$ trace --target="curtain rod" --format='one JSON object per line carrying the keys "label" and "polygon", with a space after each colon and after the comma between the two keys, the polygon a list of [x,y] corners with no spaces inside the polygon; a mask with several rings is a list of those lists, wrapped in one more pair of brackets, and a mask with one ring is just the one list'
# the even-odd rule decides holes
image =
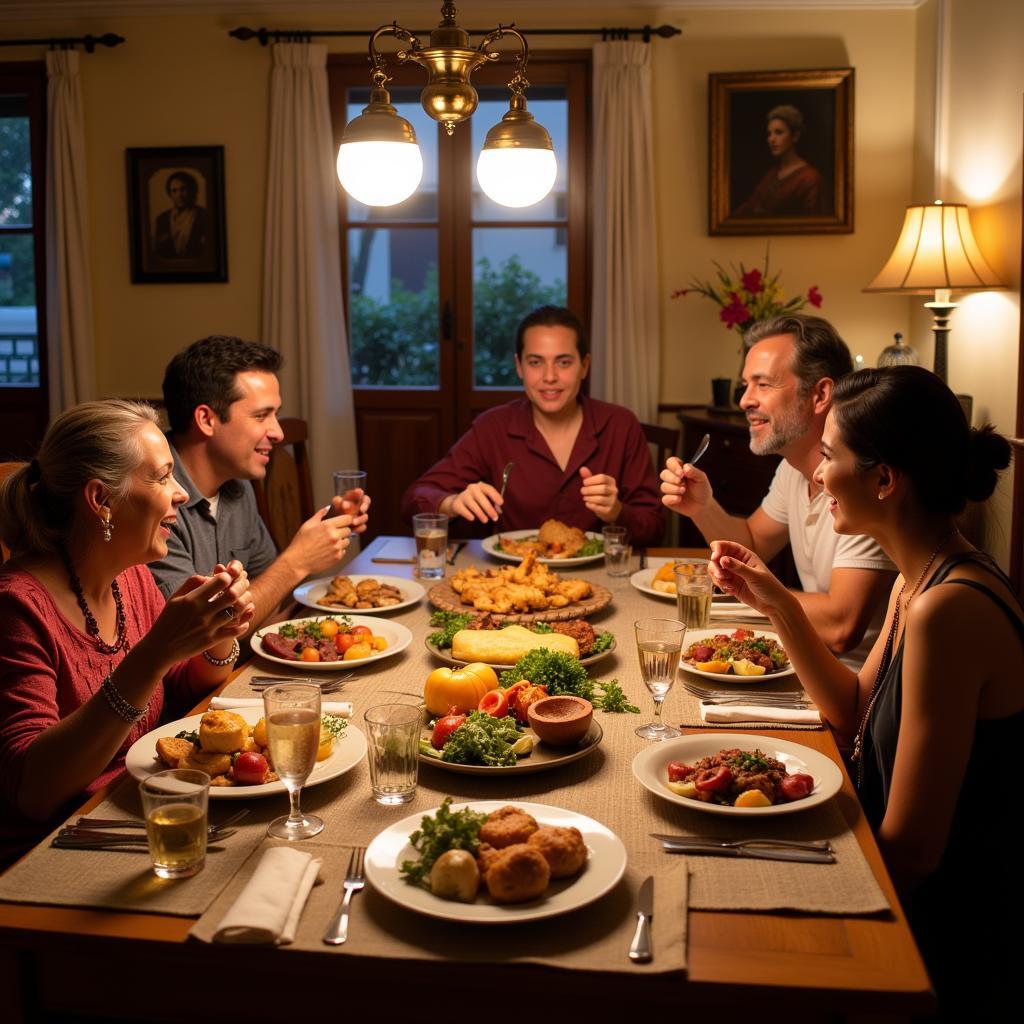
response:
{"label": "curtain rod", "polygon": [[[680,28],[666,24],[655,28],[649,25],[638,28],[591,27],[583,28],[521,29],[522,34],[528,37],[551,35],[599,35],[605,40],[625,40],[631,35],[640,35],[643,42],[650,43],[654,37],[667,38],[681,34]],[[254,29],[242,26],[229,31],[229,35],[242,41],[258,39],[261,46],[267,46],[270,41],[308,41],[315,37],[339,37],[368,38],[374,30],[308,30],[304,29],[270,30],[264,27]],[[484,35],[493,29],[465,29],[471,35]],[[431,29],[411,30],[414,35],[429,36]]]}
{"label": "curtain rod", "polygon": [[69,49],[79,44],[83,45],[87,53],[94,53],[97,46],[114,47],[125,42],[125,37],[120,36],[113,33],[107,33],[101,36],[86,35],[81,37],[56,37],[33,39],[0,39],[0,46],[15,46],[42,45],[54,48]]}

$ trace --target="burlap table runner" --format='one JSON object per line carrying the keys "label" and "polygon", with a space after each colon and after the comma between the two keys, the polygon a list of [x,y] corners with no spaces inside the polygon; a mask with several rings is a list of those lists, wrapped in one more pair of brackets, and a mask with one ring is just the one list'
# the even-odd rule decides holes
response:
{"label": "burlap table runner", "polygon": [[[307,789],[302,806],[324,818],[328,825],[318,841],[325,845],[368,844],[377,833],[406,814],[435,808],[447,794],[459,800],[488,799],[528,800],[579,811],[609,826],[625,842],[632,871],[660,877],[685,859],[664,853],[647,833],[688,830],[724,835],[727,822],[740,835],[754,836],[765,832],[764,819],[737,821],[686,810],[647,794],[632,777],[631,760],[646,744],[633,734],[635,727],[653,716],[652,702],[642,683],[634,651],[632,623],[638,617],[671,617],[675,608],[635,591],[626,579],[609,579],[601,568],[576,574],[604,581],[613,591],[613,603],[591,621],[617,635],[619,648],[594,668],[597,679],[617,678],[642,715],[598,713],[605,732],[603,743],[589,757],[549,772],[493,778],[455,774],[431,764],[422,766],[416,799],[400,809],[383,809],[372,800],[365,761],[344,776]],[[264,839],[266,823],[287,810],[285,796],[249,801],[252,813],[197,877],[164,885],[148,881],[146,854],[57,850],[41,846],[0,880],[0,899],[196,915],[205,911],[248,856]],[[842,817],[835,807],[771,819],[770,834],[779,837],[808,835],[831,838],[839,850],[839,863],[830,866],[688,857],[691,906],[849,914],[869,913],[887,906],[853,837],[841,834]],[[423,646],[430,607],[422,604],[390,616],[413,630],[414,638],[408,650],[360,669],[338,696],[355,702],[354,726],[358,727],[365,709],[378,703],[419,702],[425,677],[437,663]],[[287,668],[256,659],[227,689],[228,694],[253,696],[247,677],[253,673]],[[112,797],[123,814],[139,814],[133,782]],[[665,721],[680,721],[682,687],[676,687],[666,700]],[[211,820],[239,806],[232,801],[218,803]],[[96,813],[108,814],[106,803]]]}
{"label": "burlap table runner", "polygon": [[[281,949],[341,955],[387,957],[402,960],[452,960],[477,963],[531,962],[551,967],[598,972],[663,973],[684,971],[686,964],[687,870],[682,861],[659,872],[655,886],[655,911],[652,923],[653,962],[634,965],[626,956],[636,922],[636,904],[639,887],[648,872],[629,865],[624,879],[605,897],[565,918],[500,926],[456,923],[424,917],[401,908],[369,887],[354,896],[348,940],[344,945],[329,947],[321,942],[322,935],[343,894],[343,884],[351,847],[331,845],[314,840],[301,846],[303,850],[322,857],[321,883],[312,890],[294,943]],[[267,840],[252,855],[235,878],[192,929],[191,936],[210,943],[218,924],[257,866],[266,849],[277,843]]]}

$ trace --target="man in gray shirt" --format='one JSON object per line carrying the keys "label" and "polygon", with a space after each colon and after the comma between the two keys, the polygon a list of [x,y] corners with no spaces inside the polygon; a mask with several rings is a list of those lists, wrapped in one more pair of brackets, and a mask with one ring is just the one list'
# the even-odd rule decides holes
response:
{"label": "man in gray shirt", "polygon": [[301,525],[291,543],[279,554],[259,514],[249,480],[264,478],[272,447],[284,438],[276,417],[282,401],[276,374],[282,362],[279,352],[266,346],[232,337],[214,336],[197,341],[173,358],[164,375],[163,395],[171,429],[168,434],[177,479],[190,497],[178,510],[165,558],[149,566],[164,596],[170,596],[197,568],[238,559],[248,572],[255,606],[254,628],[274,618],[291,599],[291,591],[307,575],[328,570],[344,555],[352,533],[364,531],[370,499],[363,494],[358,509],[348,508],[339,496]]}

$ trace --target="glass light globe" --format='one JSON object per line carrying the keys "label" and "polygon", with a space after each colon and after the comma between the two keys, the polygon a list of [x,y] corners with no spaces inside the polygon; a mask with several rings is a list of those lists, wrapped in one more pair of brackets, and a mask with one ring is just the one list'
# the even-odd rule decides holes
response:
{"label": "glass light globe", "polygon": [[359,141],[341,143],[336,164],[338,177],[346,192],[359,202],[369,206],[386,207],[400,203],[412,195],[419,185],[423,174],[423,160],[418,144],[408,142]]}
{"label": "glass light globe", "polygon": [[477,177],[481,188],[486,195],[495,202],[506,207],[521,208],[533,205],[549,194],[555,182],[557,167],[555,155],[551,149],[537,149],[521,147],[482,149],[477,162]]}

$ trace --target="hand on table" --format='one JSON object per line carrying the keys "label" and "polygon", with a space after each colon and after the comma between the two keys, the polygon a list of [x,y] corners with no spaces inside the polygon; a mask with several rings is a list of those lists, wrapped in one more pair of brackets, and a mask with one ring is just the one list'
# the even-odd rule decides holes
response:
{"label": "hand on table", "polygon": [[665,506],[680,514],[692,517],[708,506],[713,498],[713,491],[708,477],[704,472],[689,464],[685,464],[678,458],[674,456],[668,459],[660,475],[661,483],[662,501]]}
{"label": "hand on table", "polygon": [[439,512],[450,515],[458,515],[471,522],[475,520],[484,523],[497,521],[501,514],[503,498],[497,488],[487,482],[479,481],[470,484],[461,492],[446,498],[439,507]]}
{"label": "hand on table", "polygon": [[585,507],[605,523],[614,523],[621,513],[622,505],[618,498],[618,489],[616,480],[608,474],[594,474],[584,465],[579,471],[582,482],[580,493]]}

